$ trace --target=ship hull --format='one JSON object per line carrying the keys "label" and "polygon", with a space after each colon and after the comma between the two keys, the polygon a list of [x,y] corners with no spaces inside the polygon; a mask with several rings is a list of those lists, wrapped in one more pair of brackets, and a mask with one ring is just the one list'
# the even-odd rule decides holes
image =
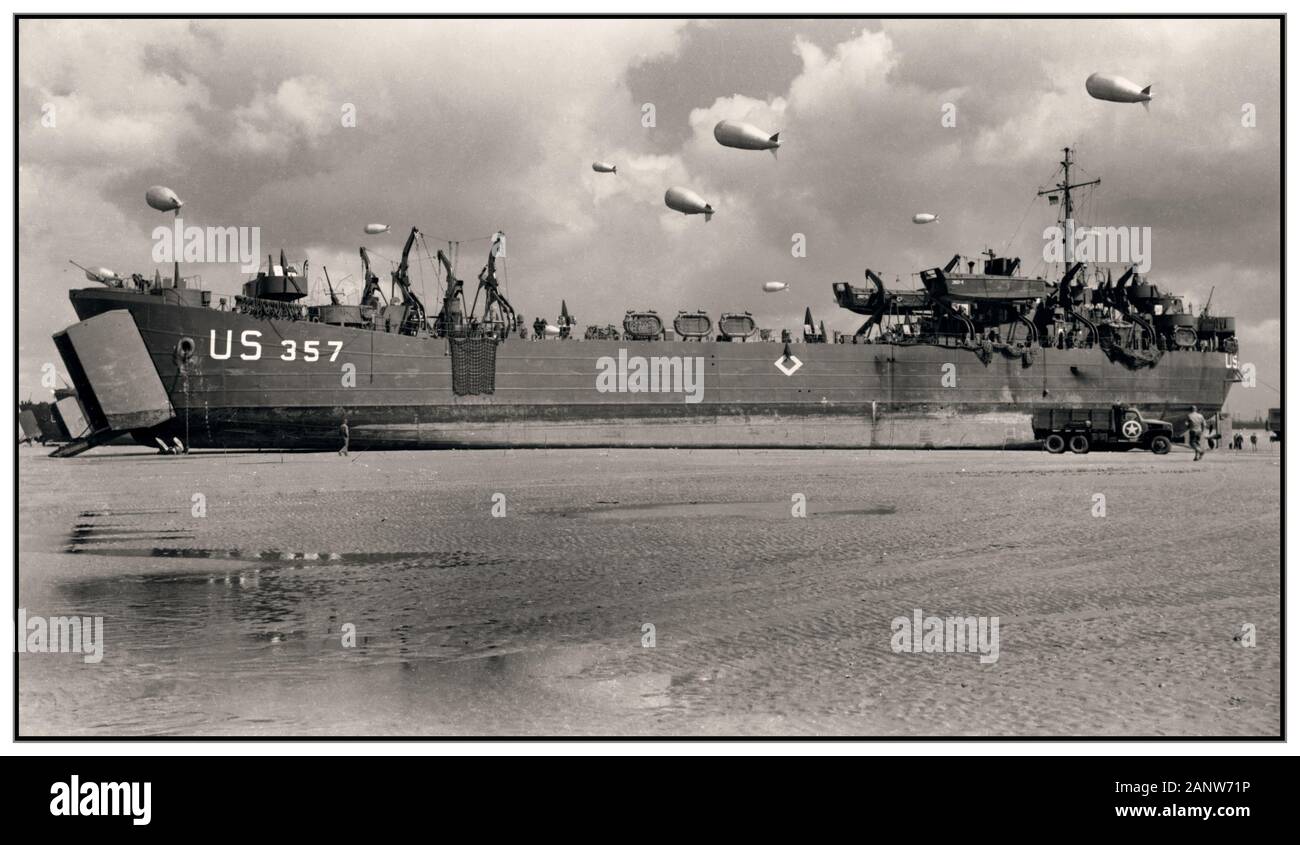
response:
{"label": "ship hull", "polygon": [[456,393],[452,342],[300,321],[260,319],[228,311],[170,304],[165,297],[112,289],[91,289],[72,292],[73,305],[82,321],[113,310],[128,310],[174,410],[168,422],[134,432],[145,443],[157,436],[178,437],[191,448],[339,448],[341,423],[348,422],[352,448],[576,447],[869,448],[1013,447],[1034,444],[1033,414],[1042,408],[1105,408],[1116,402],[1136,405],[1149,415],[1177,420],[1194,404],[1209,416],[1221,409],[1235,372],[1231,359],[1219,352],[1166,353],[1155,366],[1132,370],[1096,349],[1036,349],[1031,359],[996,351],[986,361],[972,349],[913,344],[790,344],[754,342],[507,340],[496,347],[485,390],[466,395]]}

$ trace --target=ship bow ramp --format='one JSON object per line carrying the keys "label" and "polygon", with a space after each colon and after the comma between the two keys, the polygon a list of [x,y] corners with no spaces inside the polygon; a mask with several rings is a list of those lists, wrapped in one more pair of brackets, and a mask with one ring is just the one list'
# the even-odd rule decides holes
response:
{"label": "ship bow ramp", "polygon": [[175,414],[167,393],[132,315],[127,310],[112,310],[78,323],[54,335],[53,339],[75,388],[86,423],[86,431],[58,455],[76,454],[124,433],[152,428],[172,419]]}

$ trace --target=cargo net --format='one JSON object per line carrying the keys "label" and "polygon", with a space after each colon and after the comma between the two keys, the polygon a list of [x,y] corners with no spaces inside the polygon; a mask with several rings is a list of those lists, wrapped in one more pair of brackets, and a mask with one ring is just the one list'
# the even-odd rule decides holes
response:
{"label": "cargo net", "polygon": [[474,395],[493,394],[495,389],[496,348],[497,340],[490,338],[451,338],[451,345],[453,390],[456,395]]}

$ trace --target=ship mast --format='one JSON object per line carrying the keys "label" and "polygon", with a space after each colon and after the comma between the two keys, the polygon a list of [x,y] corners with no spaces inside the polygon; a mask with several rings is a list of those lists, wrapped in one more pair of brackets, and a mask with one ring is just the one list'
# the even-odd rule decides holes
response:
{"label": "ship mast", "polygon": [[1059,199],[1060,209],[1059,219],[1063,240],[1065,264],[1069,268],[1074,262],[1074,234],[1073,202],[1070,190],[1100,184],[1100,178],[1085,182],[1071,184],[1070,179],[1070,168],[1074,163],[1071,158],[1072,148],[1063,148],[1064,157],[1060,163],[1064,177],[1054,188],[1038,191],[1038,196],[1051,196]]}

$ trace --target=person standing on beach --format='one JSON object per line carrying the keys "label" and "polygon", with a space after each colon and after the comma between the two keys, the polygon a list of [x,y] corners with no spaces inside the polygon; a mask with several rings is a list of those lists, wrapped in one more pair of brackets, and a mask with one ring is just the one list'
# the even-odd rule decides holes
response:
{"label": "person standing on beach", "polygon": [[1197,406],[1192,406],[1187,418],[1189,427],[1188,432],[1189,444],[1195,452],[1194,461],[1198,461],[1202,459],[1204,452],[1202,442],[1205,425],[1205,419],[1198,411]]}
{"label": "person standing on beach", "polygon": [[350,431],[346,416],[340,427],[340,433],[343,439],[342,446],[338,454],[341,456],[348,456],[348,452],[350,437]]}
{"label": "person standing on beach", "polygon": [[1250,436],[1250,441],[1252,448],[1252,452],[1257,452],[1257,436],[1254,432]]}

